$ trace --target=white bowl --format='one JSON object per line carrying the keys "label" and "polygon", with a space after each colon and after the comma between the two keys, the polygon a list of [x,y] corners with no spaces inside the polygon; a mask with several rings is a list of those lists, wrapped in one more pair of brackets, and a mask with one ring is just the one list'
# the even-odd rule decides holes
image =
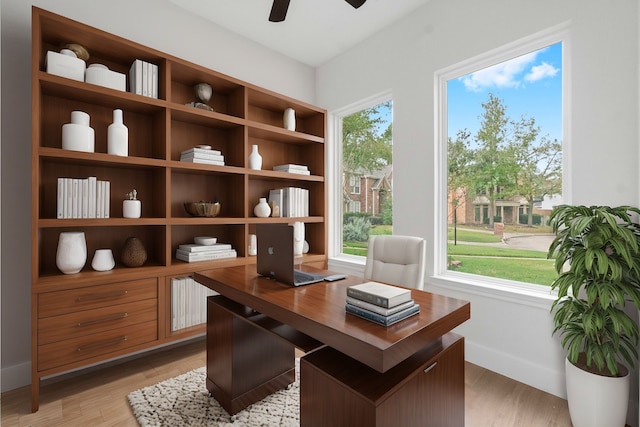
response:
{"label": "white bowl", "polygon": [[199,237],[195,237],[194,240],[195,244],[202,245],[213,245],[217,242],[217,238],[212,237],[200,236]]}

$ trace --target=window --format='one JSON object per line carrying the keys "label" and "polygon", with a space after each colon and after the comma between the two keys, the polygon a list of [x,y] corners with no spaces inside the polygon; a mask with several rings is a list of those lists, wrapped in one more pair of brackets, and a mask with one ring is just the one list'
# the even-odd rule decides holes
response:
{"label": "window", "polygon": [[[334,113],[333,134],[336,141],[336,151],[328,154],[335,160],[329,164],[329,174],[337,184],[329,190],[329,197],[337,202],[329,205],[334,207],[330,213],[330,223],[343,226],[332,229],[330,233],[330,256],[346,255],[365,256],[368,238],[371,233],[382,234],[392,234],[392,105],[389,95],[382,95]],[[332,170],[334,164],[339,166]]]}
{"label": "window", "polygon": [[514,286],[549,286],[555,277],[553,261],[546,259],[547,249],[553,237],[546,223],[553,205],[563,202],[563,117],[563,52],[567,47],[566,32],[556,30],[521,42],[450,68],[436,75],[439,94],[438,128],[441,169],[440,191],[445,202],[441,208],[438,247],[445,256],[436,257],[436,272],[447,275],[458,275]]}
{"label": "window", "polygon": [[360,193],[360,186],[361,176],[357,175],[350,175],[349,178],[349,193],[359,195]]}

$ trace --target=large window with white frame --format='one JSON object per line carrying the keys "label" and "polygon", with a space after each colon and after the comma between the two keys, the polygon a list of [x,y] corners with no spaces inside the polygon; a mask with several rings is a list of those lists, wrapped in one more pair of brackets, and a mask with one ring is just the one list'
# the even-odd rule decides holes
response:
{"label": "large window with white frame", "polygon": [[330,231],[331,256],[366,256],[368,238],[370,234],[392,234],[392,107],[391,94],[383,94],[336,112],[332,112],[333,136],[336,142],[331,153],[330,172],[333,184],[330,190],[330,198],[335,202],[329,205],[334,207],[330,213],[330,222],[335,225]]}
{"label": "large window with white frame", "polygon": [[547,259],[547,249],[553,237],[546,222],[552,208],[567,199],[563,177],[564,161],[567,155],[566,110],[565,54],[569,44],[566,29],[554,29],[451,67],[436,74],[438,107],[437,116],[440,203],[436,253],[436,274],[483,282],[547,291],[555,275],[553,260]]}

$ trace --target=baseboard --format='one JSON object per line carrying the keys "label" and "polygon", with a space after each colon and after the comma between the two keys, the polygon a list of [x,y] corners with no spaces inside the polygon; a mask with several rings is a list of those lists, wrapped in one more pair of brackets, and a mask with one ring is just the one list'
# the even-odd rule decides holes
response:
{"label": "baseboard", "polygon": [[566,399],[565,375],[564,371],[555,371],[545,366],[539,365],[532,363],[528,360],[516,358],[509,354],[497,351],[491,348],[477,344],[467,338],[465,340],[465,359],[469,362],[498,373],[505,376],[556,396]]}
{"label": "baseboard", "polygon": [[16,389],[22,387],[31,385],[31,362],[25,362],[19,364],[1,368],[0,375],[1,380],[0,383],[0,391],[4,392]]}

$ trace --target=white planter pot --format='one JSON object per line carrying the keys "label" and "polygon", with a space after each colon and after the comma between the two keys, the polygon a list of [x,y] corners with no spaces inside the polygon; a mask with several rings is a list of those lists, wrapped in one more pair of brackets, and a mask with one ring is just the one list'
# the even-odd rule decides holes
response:
{"label": "white planter pot", "polygon": [[585,371],[575,366],[567,359],[565,360],[567,393],[568,405],[573,427],[625,427],[629,395],[630,375],[614,378],[597,375]]}

